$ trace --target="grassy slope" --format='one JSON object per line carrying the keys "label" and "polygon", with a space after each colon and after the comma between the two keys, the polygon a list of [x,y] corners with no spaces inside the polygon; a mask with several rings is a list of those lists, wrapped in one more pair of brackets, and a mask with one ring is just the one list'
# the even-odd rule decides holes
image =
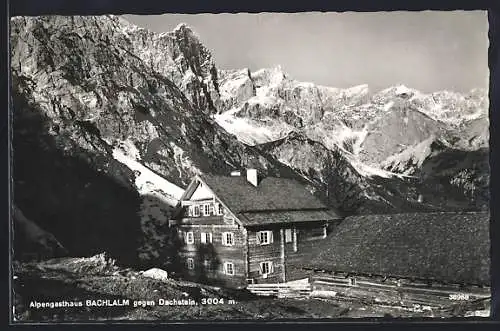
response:
{"label": "grassy slope", "polygon": [[[461,315],[465,312],[456,308],[441,312],[417,311],[404,310],[397,307],[383,307],[359,301],[340,299],[281,299],[257,297],[245,291],[225,289],[177,280],[160,281],[142,276],[141,272],[117,267],[112,260],[108,260],[102,254],[89,258],[63,258],[35,263],[14,263],[14,304],[15,320],[21,322],[60,322],[109,320],[113,321],[126,320],[184,321],[191,320],[236,320],[329,319],[371,317],[447,317]],[[29,308],[30,301],[35,300],[39,302],[62,301],[79,301],[87,299],[130,299],[131,306],[119,307],[45,308],[37,309]],[[216,298],[224,300],[224,304],[213,305],[175,306],[133,307],[133,300],[152,300],[158,302],[159,298],[168,299],[192,299],[199,303],[202,298]],[[235,304],[228,304],[230,299],[235,300]]]}
{"label": "grassy slope", "polygon": [[[92,258],[83,259],[73,258],[63,258],[35,264],[16,264],[14,273],[18,277],[14,283],[15,300],[14,304],[16,319],[20,321],[64,321],[87,320],[195,320],[260,319],[336,318],[349,311],[346,307],[318,300],[278,299],[264,299],[256,297],[245,291],[229,290],[176,280],[160,281],[144,277],[139,272],[119,268],[105,261],[104,267],[101,260]],[[99,299],[129,299],[131,303],[135,300],[182,299],[191,298],[198,302],[203,298],[223,298],[225,304],[188,306],[159,306],[142,308],[126,307],[112,307],[102,308],[94,307],[47,309],[30,309],[29,304],[32,299],[41,302],[49,301]],[[228,304],[229,299],[235,300],[236,304]]]}

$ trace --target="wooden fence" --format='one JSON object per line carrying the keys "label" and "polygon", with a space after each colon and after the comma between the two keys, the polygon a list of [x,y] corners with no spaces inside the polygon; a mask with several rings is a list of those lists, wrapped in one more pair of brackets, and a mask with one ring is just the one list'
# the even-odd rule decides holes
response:
{"label": "wooden fence", "polygon": [[491,296],[489,288],[460,288],[449,285],[431,285],[414,283],[398,285],[391,282],[384,283],[358,278],[354,282],[349,279],[343,279],[335,277],[330,278],[322,277],[316,277],[311,284],[314,291],[329,291],[336,292],[336,297],[360,299],[391,305],[405,306],[422,305],[438,308],[480,299]]}
{"label": "wooden fence", "polygon": [[246,287],[250,292],[260,296],[273,296],[281,298],[302,297],[308,297],[312,290],[311,285],[307,283],[300,284],[278,283],[274,283],[270,284],[251,284]]}

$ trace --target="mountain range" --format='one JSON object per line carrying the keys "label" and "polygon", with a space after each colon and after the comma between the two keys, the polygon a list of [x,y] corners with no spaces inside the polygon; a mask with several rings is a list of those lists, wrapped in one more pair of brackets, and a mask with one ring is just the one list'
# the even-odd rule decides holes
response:
{"label": "mountain range", "polygon": [[19,250],[51,251],[46,238],[73,255],[89,255],[103,251],[127,257],[129,261],[154,264],[168,256],[169,248],[167,221],[184,189],[195,173],[228,175],[232,170],[255,167],[264,175],[296,178],[329,205],[345,214],[390,213],[421,211],[485,210],[489,202],[489,145],[488,98],[486,90],[478,88],[466,93],[443,91],[427,94],[403,85],[393,86],[381,91],[371,91],[367,84],[343,89],[296,81],[280,68],[222,70],[196,33],[187,24],[180,24],[171,32],[157,33],[132,25],[119,16],[15,17],[11,19],[11,75],[12,79],[14,203],[23,219],[14,224],[36,223],[38,237],[47,232],[43,246],[37,241],[20,245]]}

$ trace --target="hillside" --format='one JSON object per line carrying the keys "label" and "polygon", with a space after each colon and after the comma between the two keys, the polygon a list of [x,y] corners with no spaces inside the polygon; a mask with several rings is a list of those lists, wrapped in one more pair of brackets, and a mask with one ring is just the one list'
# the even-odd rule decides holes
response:
{"label": "hillside", "polygon": [[[404,309],[400,307],[391,307],[364,302],[332,298],[308,298],[307,300],[294,298],[269,298],[257,297],[244,290],[232,290],[204,285],[175,279],[159,280],[148,277],[147,272],[118,267],[114,261],[102,253],[88,258],[62,258],[49,260],[35,264],[31,263],[15,264],[13,286],[15,290],[13,313],[16,321],[31,322],[79,322],[83,320],[114,322],[133,320],[137,322],[144,321],[182,322],[187,320],[210,321],[226,321],[228,318],[253,322],[257,320],[269,321],[352,318],[367,317],[462,317],[477,310],[489,310],[489,302],[483,302],[457,306],[433,311],[418,309]],[[81,305],[69,308],[60,307],[50,308],[28,308],[32,304],[60,303],[64,300]],[[98,300],[108,300],[123,304],[128,299],[128,305],[103,307],[87,305],[86,300]],[[192,304],[170,305],[160,304],[160,300],[186,302]],[[203,304],[203,299],[210,299],[217,303]]]}

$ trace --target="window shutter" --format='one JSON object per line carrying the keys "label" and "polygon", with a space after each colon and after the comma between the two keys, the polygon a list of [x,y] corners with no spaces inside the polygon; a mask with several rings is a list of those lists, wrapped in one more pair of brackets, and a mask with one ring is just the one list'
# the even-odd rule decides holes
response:
{"label": "window shutter", "polygon": [[273,231],[268,231],[269,241],[271,243],[273,243]]}
{"label": "window shutter", "polygon": [[274,271],[274,264],[273,262],[269,262],[269,273],[273,273]]}
{"label": "window shutter", "polygon": [[203,233],[202,231],[201,235],[201,239],[200,237],[201,243],[206,243],[206,233]]}
{"label": "window shutter", "polygon": [[207,242],[212,243],[212,233],[211,232],[209,233],[208,234]]}
{"label": "window shutter", "polygon": [[260,274],[263,274],[263,263],[262,261],[259,265],[259,270]]}
{"label": "window shutter", "polygon": [[256,238],[257,244],[261,244],[260,236],[260,232],[257,232],[256,234]]}

